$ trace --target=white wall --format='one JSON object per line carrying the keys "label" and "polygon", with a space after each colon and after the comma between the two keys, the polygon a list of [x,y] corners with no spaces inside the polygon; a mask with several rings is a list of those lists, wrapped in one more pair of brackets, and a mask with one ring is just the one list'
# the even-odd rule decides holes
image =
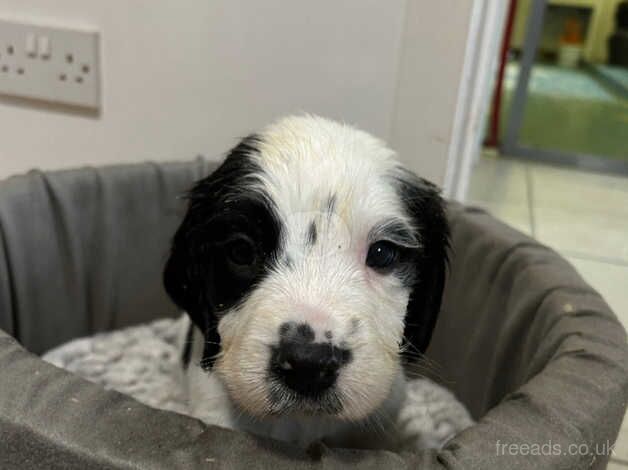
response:
{"label": "white wall", "polygon": [[[183,2],[160,0],[0,0],[0,17],[97,29],[102,33],[103,107],[99,115],[78,114],[56,107],[35,106],[0,97],[0,177],[38,167],[45,169],[121,162],[191,158],[199,153],[217,159],[239,138],[282,115],[302,111],[312,112],[353,123],[393,143],[413,168],[442,184],[465,42],[470,0],[441,0],[434,2],[395,0],[263,0],[187,0]],[[406,44],[401,55],[405,22]]]}
{"label": "white wall", "polygon": [[458,100],[458,96],[467,40],[469,22],[473,0],[442,0],[427,2],[420,0],[409,0],[407,6],[395,108],[391,129],[391,143],[413,169],[429,179],[440,184],[444,182],[447,169],[448,150],[452,140],[452,132]]}

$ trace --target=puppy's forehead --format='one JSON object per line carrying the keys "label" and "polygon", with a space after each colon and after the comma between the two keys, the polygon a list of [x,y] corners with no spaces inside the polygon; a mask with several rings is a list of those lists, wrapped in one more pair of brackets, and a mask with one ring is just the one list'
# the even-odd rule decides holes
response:
{"label": "puppy's forehead", "polygon": [[347,219],[360,219],[365,225],[377,223],[381,219],[393,216],[405,218],[401,200],[395,186],[395,177],[401,169],[393,151],[380,140],[355,128],[321,118],[306,116],[285,119],[274,124],[260,134],[259,151],[255,156],[263,174],[260,179],[265,191],[283,216],[305,212],[324,212],[330,210]]}

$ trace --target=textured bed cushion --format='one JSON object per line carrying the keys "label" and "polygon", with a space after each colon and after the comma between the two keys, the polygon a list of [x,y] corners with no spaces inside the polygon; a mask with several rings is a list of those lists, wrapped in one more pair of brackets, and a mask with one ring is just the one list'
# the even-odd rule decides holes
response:
{"label": "textured bed cushion", "polygon": [[174,314],[158,279],[168,240],[181,215],[182,203],[176,197],[210,167],[198,160],[187,164],[161,165],[152,164],[29,175],[0,183],[0,327],[8,333],[0,332],[0,468],[128,468],[155,469],[224,467],[281,469],[304,468],[436,468],[604,468],[606,456],[584,455],[537,456],[497,455],[496,443],[522,443],[587,444],[591,449],[615,438],[624,413],[628,389],[628,357],[625,332],[607,305],[559,255],[481,212],[451,203],[449,211],[453,237],[450,271],[442,310],[428,354],[437,377],[465,403],[478,423],[460,434],[443,449],[401,454],[316,448],[307,453],[278,443],[204,425],[190,417],[152,409],[124,396],[101,388],[44,362],[26,349],[38,353],[72,338]]}
{"label": "textured bed cushion", "polygon": [[157,320],[73,340],[56,347],[41,356],[43,360],[77,375],[108,390],[118,391],[154,408],[185,414],[190,414],[186,402],[186,394],[181,354],[181,338],[182,319],[167,319]]}
{"label": "textured bed cushion", "polygon": [[[45,361],[78,375],[109,390],[116,390],[152,407],[190,415],[180,352],[183,346],[179,343],[187,337],[180,333],[187,325],[183,316],[178,319],[162,319],[70,341],[45,353],[42,357]],[[394,424],[398,438],[396,449],[415,449],[440,448],[454,436],[471,425],[472,421],[465,407],[445,388],[424,377],[415,377],[408,380],[404,402]]]}

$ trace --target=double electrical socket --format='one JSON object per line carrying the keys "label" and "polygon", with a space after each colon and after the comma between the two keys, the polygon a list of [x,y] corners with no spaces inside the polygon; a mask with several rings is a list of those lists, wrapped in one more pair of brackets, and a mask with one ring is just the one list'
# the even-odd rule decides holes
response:
{"label": "double electrical socket", "polygon": [[61,28],[32,25],[0,20],[0,94],[66,104],[89,108],[99,108],[101,99],[100,87],[99,38],[98,33]]}

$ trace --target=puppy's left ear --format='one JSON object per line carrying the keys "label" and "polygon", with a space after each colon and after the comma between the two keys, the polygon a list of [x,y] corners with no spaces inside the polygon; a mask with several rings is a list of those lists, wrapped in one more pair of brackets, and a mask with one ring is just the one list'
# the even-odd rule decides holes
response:
{"label": "puppy's left ear", "polygon": [[433,184],[408,172],[400,180],[400,194],[418,232],[417,237],[421,244],[420,252],[417,257],[417,276],[412,288],[407,309],[404,334],[407,345],[407,359],[425,352],[429,344],[440,310],[448,262],[449,228],[445,210],[445,203],[440,194],[440,190]]}

